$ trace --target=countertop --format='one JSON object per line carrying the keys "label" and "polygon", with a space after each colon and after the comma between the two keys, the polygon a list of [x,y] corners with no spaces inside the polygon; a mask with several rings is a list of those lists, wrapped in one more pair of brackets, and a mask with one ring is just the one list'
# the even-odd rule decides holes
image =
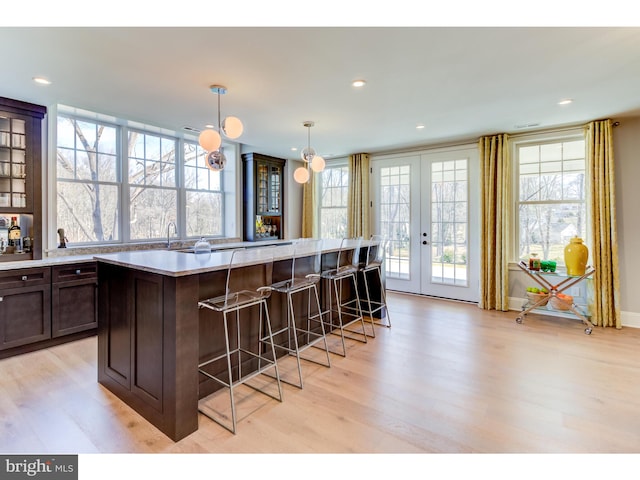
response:
{"label": "countertop", "polygon": [[27,268],[41,267],[62,265],[95,261],[94,256],[92,255],[81,255],[75,256],[70,256],[53,257],[37,260],[12,261],[8,262],[0,262],[0,271],[4,271]]}
{"label": "countertop", "polygon": [[[215,245],[219,249],[205,254],[171,250],[156,250],[121,252],[102,255],[95,255],[95,259],[101,262],[164,275],[176,277],[227,269],[231,259],[233,248],[246,248],[249,256],[243,265],[259,264],[272,257],[274,261],[287,259],[293,257],[294,249],[290,241],[282,241],[276,244],[266,245],[256,242],[240,242],[232,244]],[[325,253],[340,250],[341,240],[323,240],[321,251]]]}

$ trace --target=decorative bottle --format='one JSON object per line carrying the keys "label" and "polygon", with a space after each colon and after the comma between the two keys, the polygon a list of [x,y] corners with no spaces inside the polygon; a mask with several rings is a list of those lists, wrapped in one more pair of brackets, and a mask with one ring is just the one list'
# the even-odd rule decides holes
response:
{"label": "decorative bottle", "polygon": [[564,248],[564,258],[567,271],[567,274],[573,276],[580,276],[585,274],[588,257],[588,248],[583,244],[583,240],[577,236],[570,239],[570,243]]}
{"label": "decorative bottle", "polygon": [[8,246],[14,246],[16,251],[22,251],[21,244],[21,229],[17,221],[17,217],[11,217],[11,225],[8,231]]}

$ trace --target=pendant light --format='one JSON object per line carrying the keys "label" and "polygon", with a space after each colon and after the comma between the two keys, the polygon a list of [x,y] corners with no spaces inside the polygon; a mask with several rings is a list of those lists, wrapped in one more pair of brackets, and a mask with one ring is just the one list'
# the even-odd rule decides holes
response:
{"label": "pendant light", "polygon": [[199,143],[202,148],[208,152],[206,159],[206,166],[214,171],[218,171],[224,168],[226,161],[223,151],[221,147],[222,141],[222,132],[227,138],[234,139],[238,138],[243,132],[243,124],[237,117],[231,116],[226,117],[221,123],[220,108],[220,96],[226,94],[227,90],[226,87],[219,85],[211,85],[209,90],[218,96],[218,131],[212,128],[208,128],[202,131],[199,136]]}
{"label": "pendant light", "polygon": [[295,181],[299,183],[305,183],[309,181],[311,174],[310,169],[314,172],[322,172],[325,167],[325,161],[321,156],[317,155],[315,149],[312,148],[310,144],[310,128],[314,126],[314,121],[306,121],[302,124],[308,129],[308,145],[302,150],[301,155],[302,160],[305,162],[305,166],[301,166],[295,170],[293,176]]}

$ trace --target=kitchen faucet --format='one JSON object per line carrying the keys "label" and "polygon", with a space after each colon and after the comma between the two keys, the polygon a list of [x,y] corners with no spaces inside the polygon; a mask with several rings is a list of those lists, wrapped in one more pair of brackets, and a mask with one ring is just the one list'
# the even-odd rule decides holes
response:
{"label": "kitchen faucet", "polygon": [[167,228],[167,249],[171,249],[170,233],[170,229],[172,225],[173,227],[174,235],[178,235],[176,223],[172,221],[168,223]]}

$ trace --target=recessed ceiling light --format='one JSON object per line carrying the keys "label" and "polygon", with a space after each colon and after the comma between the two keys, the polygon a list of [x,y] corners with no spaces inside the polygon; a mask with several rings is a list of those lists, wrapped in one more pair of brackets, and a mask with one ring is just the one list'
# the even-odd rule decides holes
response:
{"label": "recessed ceiling light", "polygon": [[416,127],[416,129],[420,130],[425,128],[425,125],[421,124],[418,124]]}
{"label": "recessed ceiling light", "polygon": [[363,87],[366,83],[366,81],[364,80],[356,80],[352,82],[352,86],[357,87]]}
{"label": "recessed ceiling light", "polygon": [[297,151],[298,150],[297,147],[291,147],[291,151]]}
{"label": "recessed ceiling light", "polygon": [[33,81],[39,84],[44,85],[50,85],[51,83],[51,81],[50,81],[44,77],[33,77]]}
{"label": "recessed ceiling light", "polygon": [[572,103],[574,101],[571,99],[564,99],[560,101],[559,100],[558,105],[567,105]]}

